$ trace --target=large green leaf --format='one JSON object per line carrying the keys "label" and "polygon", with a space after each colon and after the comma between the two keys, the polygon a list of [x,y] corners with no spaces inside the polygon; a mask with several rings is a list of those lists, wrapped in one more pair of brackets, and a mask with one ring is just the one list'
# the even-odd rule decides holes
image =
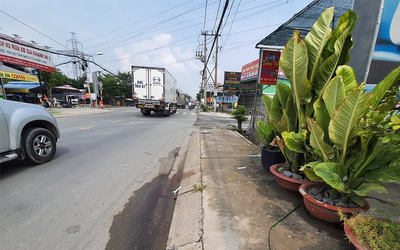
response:
{"label": "large green leaf", "polygon": [[352,90],[357,87],[359,85],[356,79],[355,73],[352,67],[345,65],[343,66],[339,66],[336,71],[336,75],[338,76],[342,76],[342,80],[345,86],[345,91],[346,95]]}
{"label": "large green leaf", "polygon": [[318,20],[314,23],[310,31],[307,35],[304,40],[307,46],[309,60],[308,67],[308,79],[313,82],[315,74],[318,68],[324,59],[322,56],[325,46],[332,31],[330,27],[334,14],[334,8],[332,7],[327,9],[320,15]]}
{"label": "large green leaf", "polygon": [[269,147],[269,142],[270,144],[274,137],[274,135],[275,135],[270,122],[267,122],[267,123],[262,120],[258,120],[257,123],[256,134],[260,142],[267,148]]}
{"label": "large green leaf", "polygon": [[295,29],[294,35],[288,42],[285,47],[282,53],[280,60],[280,66],[291,84],[291,88],[292,94],[296,109],[298,113],[300,125],[305,126],[305,118],[303,112],[302,114],[301,106],[310,102],[311,100],[311,85],[307,78],[308,56],[307,50],[307,46],[301,38],[299,31]]}
{"label": "large green leaf", "polygon": [[285,84],[278,81],[276,85],[276,91],[275,96],[277,96],[279,101],[280,106],[285,107],[287,102],[288,98],[290,98],[291,94],[291,88]]}
{"label": "large green leaf", "polygon": [[343,193],[350,193],[351,191],[344,181],[343,183],[343,177],[347,174],[346,170],[343,165],[337,163],[331,162],[325,162],[318,164],[314,169],[316,175],[320,177],[329,185],[333,188]]}
{"label": "large green leaf", "polygon": [[324,139],[324,132],[312,118],[307,118],[307,121],[308,129],[310,132],[310,144],[313,149],[322,157],[324,161],[328,161],[333,158],[334,158],[335,154],[333,147],[328,144],[324,142],[323,137]]}
{"label": "large green leaf", "polygon": [[355,143],[357,134],[359,127],[360,121],[363,116],[368,108],[371,97],[371,93],[364,93],[365,85],[361,85],[352,91],[346,98],[342,103],[334,112],[329,127],[329,136],[332,142],[338,147],[342,150],[342,154],[340,163],[344,165],[346,157],[347,152],[351,146]]}
{"label": "large green leaf", "polygon": [[304,153],[306,152],[303,146],[305,143],[306,131],[304,131],[300,133],[291,132],[289,133],[285,131],[285,132],[282,133],[282,136],[284,140],[286,147],[292,151],[296,152],[297,153]]}
{"label": "large green leaf", "polygon": [[267,119],[269,117],[271,112],[270,110],[272,102],[272,98],[271,97],[267,95],[263,95],[262,98],[263,103],[266,110]]}
{"label": "large green leaf", "polygon": [[315,79],[312,84],[314,88],[318,94],[318,96],[322,96],[322,95],[327,84],[330,80],[334,74],[338,65],[338,62],[342,53],[343,45],[344,47],[346,39],[350,32],[350,28],[347,28],[342,32],[335,42],[334,49],[335,47],[335,51],[330,57],[326,58],[316,72]]}
{"label": "large green leaf", "polygon": [[320,126],[324,133],[324,141],[329,141],[329,137],[328,128],[330,121],[330,117],[325,104],[323,100],[322,99],[318,99],[314,104],[314,109],[315,111],[314,116],[315,120],[319,126]]}
{"label": "large green leaf", "polygon": [[334,78],[328,83],[326,88],[322,96],[324,101],[330,117],[332,117],[332,115],[335,109],[342,103],[346,96],[345,95],[345,89],[344,84],[342,80],[342,76],[337,76]]}
{"label": "large green leaf", "polygon": [[313,181],[314,182],[324,182],[324,181],[321,177],[317,176],[314,170],[315,166],[316,166],[321,162],[310,162],[303,166],[302,166],[300,170],[304,172],[309,180]]}
{"label": "large green leaf", "polygon": [[394,85],[398,86],[400,83],[400,66],[399,66],[388,74],[383,80],[376,85],[372,91],[373,97],[371,104],[374,107],[378,105],[384,97],[389,89]]}
{"label": "large green leaf", "polygon": [[[356,22],[358,18],[355,12],[349,10],[339,18],[337,27],[333,30],[324,50],[323,58],[327,58],[335,52],[335,43],[338,38],[342,34],[345,29],[349,28],[351,32],[355,27]],[[352,36],[349,34],[344,43],[338,63],[338,65],[343,65],[347,63],[350,59],[350,50],[353,46]]]}
{"label": "large green leaf", "polygon": [[297,115],[295,107],[294,105],[293,98],[291,95],[287,100],[285,108],[286,116],[287,116],[288,126],[289,130],[286,131],[294,131],[296,127],[296,123],[298,118],[298,113]]}
{"label": "large green leaf", "polygon": [[393,182],[400,181],[400,157],[395,160],[390,163],[390,164],[382,166],[379,168],[367,172],[365,177],[365,181],[370,182],[383,182]]}
{"label": "large green leaf", "polygon": [[357,188],[352,190],[358,195],[361,196],[366,196],[371,192],[375,192],[381,194],[387,194],[388,192],[386,188],[381,185],[377,183],[364,183]]}

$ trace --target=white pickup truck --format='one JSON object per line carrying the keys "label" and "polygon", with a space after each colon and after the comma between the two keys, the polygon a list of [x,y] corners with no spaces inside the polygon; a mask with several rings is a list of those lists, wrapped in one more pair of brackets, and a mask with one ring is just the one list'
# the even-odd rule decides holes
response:
{"label": "white pickup truck", "polygon": [[60,137],[60,133],[56,119],[52,116],[50,112],[43,107],[38,105],[0,99],[0,163],[16,159],[24,159],[35,164],[41,164],[50,161],[53,157],[56,151],[56,142]]}

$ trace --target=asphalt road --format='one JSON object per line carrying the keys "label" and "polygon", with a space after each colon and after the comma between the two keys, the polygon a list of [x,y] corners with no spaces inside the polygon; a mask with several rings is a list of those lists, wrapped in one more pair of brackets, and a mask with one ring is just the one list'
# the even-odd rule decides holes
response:
{"label": "asphalt road", "polygon": [[[130,219],[127,215],[132,207],[144,211],[149,197],[162,199],[165,193],[160,189],[160,185],[172,188],[167,176],[177,155],[183,153],[180,147],[192,130],[196,118],[195,111],[181,110],[169,117],[153,114],[146,118],[134,108],[120,108],[111,113],[74,117],[65,117],[57,119],[61,130],[61,137],[57,145],[57,153],[51,162],[36,167],[20,161],[1,164],[0,187],[0,249],[105,249],[118,249],[117,245],[123,243],[124,238],[110,239],[119,234],[119,225]],[[147,218],[141,222],[154,225],[155,215],[147,211]],[[158,217],[156,207],[162,204],[158,201],[152,207]],[[140,213],[130,213],[134,216],[141,216]],[[131,247],[138,242],[131,242]],[[151,227],[144,229],[152,231]],[[143,223],[136,226],[143,227]]]}

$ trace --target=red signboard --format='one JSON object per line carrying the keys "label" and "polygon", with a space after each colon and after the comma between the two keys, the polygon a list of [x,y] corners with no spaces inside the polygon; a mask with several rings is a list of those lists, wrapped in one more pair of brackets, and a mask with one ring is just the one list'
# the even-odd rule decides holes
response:
{"label": "red signboard", "polygon": [[258,75],[259,61],[259,59],[258,59],[254,61],[243,66],[242,65],[241,79],[242,83],[244,81],[254,80],[252,79],[257,79]]}
{"label": "red signboard", "polygon": [[41,48],[28,43],[21,40],[18,40],[12,37],[0,34],[0,61],[3,62],[34,68],[47,71],[54,72],[54,67],[52,59],[52,55],[48,52]]}
{"label": "red signboard", "polygon": [[258,82],[262,85],[276,85],[278,77],[279,67],[280,52],[276,51],[272,51],[264,50],[262,52],[262,62],[261,69],[260,82]]}

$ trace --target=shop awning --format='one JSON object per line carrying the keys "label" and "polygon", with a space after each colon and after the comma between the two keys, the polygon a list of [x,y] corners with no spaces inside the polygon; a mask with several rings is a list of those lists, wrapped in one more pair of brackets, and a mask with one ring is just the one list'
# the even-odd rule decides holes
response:
{"label": "shop awning", "polygon": [[11,67],[10,67],[0,64],[0,78],[5,78],[9,79],[25,81],[34,82],[38,82],[38,78],[35,76],[22,71],[20,71]]}
{"label": "shop awning", "polygon": [[[4,85],[4,90],[5,88],[6,93],[20,93],[39,92],[40,90],[40,86],[39,82],[9,82],[9,83]],[[42,86],[44,86],[44,83],[42,83]]]}

